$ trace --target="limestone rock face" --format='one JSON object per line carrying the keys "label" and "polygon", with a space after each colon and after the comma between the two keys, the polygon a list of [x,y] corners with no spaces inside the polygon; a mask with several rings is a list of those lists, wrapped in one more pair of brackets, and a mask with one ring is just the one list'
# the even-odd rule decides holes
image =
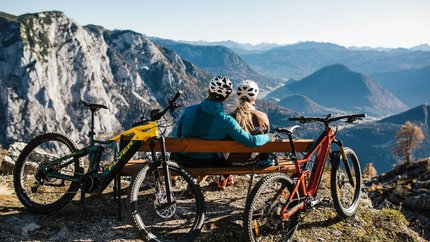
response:
{"label": "limestone rock face", "polygon": [[207,75],[190,63],[183,60],[174,52],[157,46],[144,35],[130,31],[110,31],[98,26],[82,26],[77,22],[67,17],[61,12],[45,12],[34,14],[28,14],[17,17],[0,12],[0,144],[7,145],[20,140],[26,141],[38,134],[50,131],[55,131],[65,133],[77,142],[82,142],[89,130],[90,112],[83,107],[81,99],[106,105],[109,110],[101,110],[96,116],[95,125],[96,131],[105,134],[102,138],[106,138],[127,128],[147,110],[165,105],[167,98],[180,89],[184,90],[183,100],[186,104],[198,102],[202,98],[209,79]]}

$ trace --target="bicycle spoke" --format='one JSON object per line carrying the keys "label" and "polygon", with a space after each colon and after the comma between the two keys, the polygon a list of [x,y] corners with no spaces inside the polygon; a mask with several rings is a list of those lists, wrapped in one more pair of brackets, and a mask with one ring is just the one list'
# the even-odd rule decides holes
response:
{"label": "bicycle spoke", "polygon": [[171,193],[171,203],[169,203],[168,190],[166,186],[166,178],[163,172],[158,168],[153,171],[147,172],[147,174],[154,174],[154,176],[148,176],[140,178],[138,174],[136,179],[139,182],[138,191],[136,190],[131,194],[132,199],[138,201],[137,206],[133,209],[138,212],[133,216],[137,218],[135,226],[146,229],[142,232],[150,233],[153,238],[154,237],[167,241],[179,240],[192,233],[194,237],[194,226],[201,226],[202,224],[198,218],[199,214],[199,201],[195,190],[192,189],[193,183],[192,178],[188,178],[185,173],[181,172],[177,166],[169,164],[169,173],[175,173],[175,178],[170,189]]}

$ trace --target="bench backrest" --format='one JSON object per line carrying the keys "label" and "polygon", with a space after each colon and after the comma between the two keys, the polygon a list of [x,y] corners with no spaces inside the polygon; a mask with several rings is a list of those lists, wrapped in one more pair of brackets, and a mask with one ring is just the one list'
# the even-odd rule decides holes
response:
{"label": "bench backrest", "polygon": [[[289,140],[279,140],[267,143],[261,147],[250,148],[239,143],[235,141],[227,140],[221,140],[217,141],[213,140],[206,140],[191,138],[178,138],[166,137],[165,139],[166,151],[171,152],[186,152],[205,153],[220,152],[241,153],[262,152],[266,153],[273,152],[287,152],[291,151],[291,146]],[[295,148],[297,152],[303,152],[307,151],[312,144],[314,140],[306,139],[299,139],[294,141]],[[149,152],[150,150],[149,142],[145,142],[138,151]],[[160,150],[160,146],[156,145],[156,150],[159,151]]]}

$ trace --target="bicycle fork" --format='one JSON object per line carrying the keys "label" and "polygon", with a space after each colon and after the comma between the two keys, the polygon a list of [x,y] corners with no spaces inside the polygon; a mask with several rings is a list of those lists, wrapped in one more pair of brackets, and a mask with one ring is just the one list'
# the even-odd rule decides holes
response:
{"label": "bicycle fork", "polygon": [[[154,139],[160,143],[161,157],[157,158],[161,161],[162,170],[162,174],[164,174],[164,181],[166,186],[165,189],[166,189],[167,203],[166,205],[168,206],[175,202],[173,199],[172,192],[172,188],[171,190],[172,185],[171,176],[168,163],[167,164],[167,159],[165,143],[165,138],[163,137],[157,137],[159,138]],[[157,160],[154,147],[155,143],[151,142],[151,152],[152,158],[153,160]],[[158,181],[157,184],[157,190],[161,191],[161,185]],[[160,174],[155,174],[157,180],[161,179],[160,178]]]}
{"label": "bicycle fork", "polygon": [[355,187],[354,180],[352,175],[351,168],[348,162],[346,154],[344,149],[343,142],[340,140],[335,139],[333,142],[334,143],[338,145],[341,158],[344,164],[345,168],[348,178],[350,184],[354,187]]}

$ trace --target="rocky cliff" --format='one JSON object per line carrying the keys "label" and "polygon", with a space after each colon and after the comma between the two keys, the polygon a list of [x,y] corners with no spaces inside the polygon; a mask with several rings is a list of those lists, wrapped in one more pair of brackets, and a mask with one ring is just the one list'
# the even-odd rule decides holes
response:
{"label": "rocky cliff", "polygon": [[109,31],[99,26],[83,26],[59,12],[44,12],[15,16],[0,12],[0,144],[7,145],[17,140],[26,140],[38,133],[55,130],[69,134],[74,140],[81,140],[89,129],[88,125],[90,116],[81,103],[81,99],[106,105],[110,110],[102,110],[96,118],[96,129],[109,136],[121,129],[126,128],[149,108],[156,108],[166,103],[166,98],[179,89],[185,89],[184,99],[187,104],[198,100],[205,94],[200,91],[205,89],[208,79],[207,75],[189,62],[183,60],[174,52],[156,45],[144,35],[130,31]]}

